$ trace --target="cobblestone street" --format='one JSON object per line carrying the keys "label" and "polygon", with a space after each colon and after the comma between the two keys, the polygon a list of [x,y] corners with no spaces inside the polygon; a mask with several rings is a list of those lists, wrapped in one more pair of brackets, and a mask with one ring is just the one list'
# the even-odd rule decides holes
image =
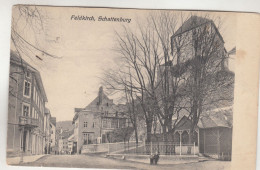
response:
{"label": "cobblestone street", "polygon": [[108,158],[106,158],[99,156],[76,155],[48,155],[34,162],[30,163],[24,163],[23,166],[34,166],[57,167],[63,167],[86,168],[95,168],[118,169],[175,169],[190,170],[192,169],[197,170],[201,170],[205,169],[215,170],[230,169],[230,166],[231,162],[215,161],[209,161],[194,163],[185,164],[169,165],[148,165],[150,164],[132,162],[125,160],[120,160]]}

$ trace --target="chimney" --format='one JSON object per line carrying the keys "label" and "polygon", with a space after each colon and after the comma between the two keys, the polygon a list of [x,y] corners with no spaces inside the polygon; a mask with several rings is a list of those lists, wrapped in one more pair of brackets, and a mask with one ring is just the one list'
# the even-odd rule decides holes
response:
{"label": "chimney", "polygon": [[102,85],[99,89],[99,91],[98,95],[99,101],[98,100],[100,106],[102,104],[103,94],[103,89]]}

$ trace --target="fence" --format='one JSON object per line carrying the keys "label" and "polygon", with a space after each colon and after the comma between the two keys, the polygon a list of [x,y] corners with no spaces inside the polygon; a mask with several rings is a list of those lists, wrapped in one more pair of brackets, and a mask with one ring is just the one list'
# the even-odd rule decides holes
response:
{"label": "fence", "polygon": [[194,144],[171,143],[159,142],[149,143],[139,142],[137,146],[135,141],[132,141],[128,142],[109,143],[97,144],[93,144],[83,145],[83,147],[81,153],[88,153],[105,152],[109,154],[128,154],[145,155],[149,155],[157,152],[161,155],[195,155],[199,153],[198,148],[199,147]]}
{"label": "fence", "polygon": [[137,146],[139,147],[125,147],[127,148],[123,151],[118,153],[125,154],[130,154],[145,155],[149,155],[157,152],[161,154],[159,155],[195,155],[199,153],[198,148],[199,147],[194,144],[189,144],[173,143],[168,143],[160,142],[156,143],[143,143],[139,145]]}

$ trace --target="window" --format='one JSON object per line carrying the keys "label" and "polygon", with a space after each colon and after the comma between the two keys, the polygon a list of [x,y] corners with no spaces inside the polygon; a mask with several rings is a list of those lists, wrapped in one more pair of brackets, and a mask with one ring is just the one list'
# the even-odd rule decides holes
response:
{"label": "window", "polygon": [[32,110],[32,114],[31,117],[34,118],[34,113],[35,111],[33,106]]}
{"label": "window", "polygon": [[123,128],[126,127],[126,119],[119,119],[119,128]]}
{"label": "window", "polygon": [[30,78],[30,74],[31,75],[29,71],[26,71],[26,77],[29,78]]}
{"label": "window", "polygon": [[33,99],[35,103],[36,101],[36,87],[34,87],[33,90]]}
{"label": "window", "polygon": [[29,116],[29,106],[24,104],[23,107],[23,116]]}
{"label": "window", "polygon": [[107,121],[107,119],[104,119],[102,122],[102,127],[104,128],[108,128]]}
{"label": "window", "polygon": [[88,122],[87,124],[86,120],[84,123],[84,127],[87,127]]}
{"label": "window", "polygon": [[30,95],[30,86],[31,84],[27,81],[25,81],[24,84],[24,96],[25,96],[29,97]]}
{"label": "window", "polygon": [[118,128],[118,119],[112,119],[111,122],[111,128]]}
{"label": "window", "polygon": [[93,128],[95,128],[95,122],[93,122]]}
{"label": "window", "polygon": [[92,144],[93,142],[93,136],[94,138],[93,133],[84,133],[83,131],[83,144]]}
{"label": "window", "polygon": [[37,90],[35,86],[35,96],[34,100],[37,105]]}

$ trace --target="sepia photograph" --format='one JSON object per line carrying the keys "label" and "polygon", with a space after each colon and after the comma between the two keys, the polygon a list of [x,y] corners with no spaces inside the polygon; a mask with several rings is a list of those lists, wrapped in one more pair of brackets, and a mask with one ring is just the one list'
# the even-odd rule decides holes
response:
{"label": "sepia photograph", "polygon": [[231,169],[233,136],[233,115],[234,106],[237,51],[237,21],[238,13],[232,12],[161,10],[70,7],[21,5],[14,5],[12,10],[10,59],[6,161],[8,165],[17,166],[118,169]]}

